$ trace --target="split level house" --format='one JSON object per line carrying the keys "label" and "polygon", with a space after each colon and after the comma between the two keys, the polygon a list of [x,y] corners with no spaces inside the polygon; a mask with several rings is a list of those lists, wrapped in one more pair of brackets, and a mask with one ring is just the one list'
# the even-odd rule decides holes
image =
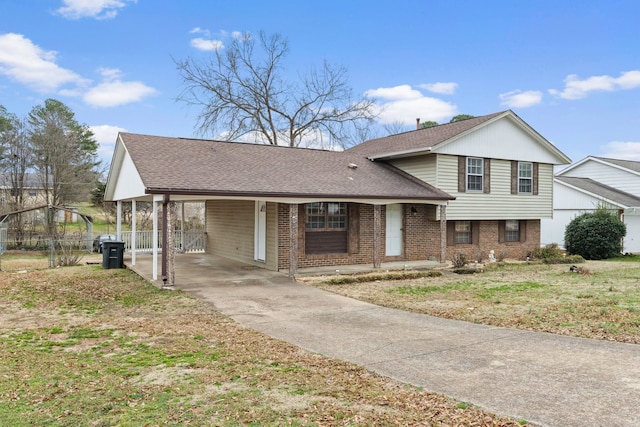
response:
{"label": "split level house", "polygon": [[599,208],[605,208],[616,214],[626,225],[627,233],[623,241],[623,252],[640,253],[640,162],[607,158],[593,156],[589,156],[558,172],[554,178],[554,215],[552,219],[542,219],[542,244],[556,243],[564,248],[564,233],[567,225],[578,215],[589,212],[593,212]]}
{"label": "split level house", "polygon": [[341,152],[240,143],[119,133],[106,188],[105,199],[118,202],[153,201],[164,206],[173,201],[205,201],[207,252],[276,270],[288,270],[290,275],[303,267],[372,264],[375,268],[388,261],[449,260],[463,252],[470,260],[485,260],[492,250],[496,256],[523,259],[540,245],[540,223],[543,218],[551,218],[553,211],[553,166],[571,163],[566,156],[511,110],[371,140]]}

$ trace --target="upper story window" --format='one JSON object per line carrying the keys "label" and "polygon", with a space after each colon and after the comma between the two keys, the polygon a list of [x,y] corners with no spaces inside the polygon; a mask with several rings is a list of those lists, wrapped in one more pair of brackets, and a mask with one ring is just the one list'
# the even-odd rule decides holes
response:
{"label": "upper story window", "polygon": [[345,230],[347,227],[347,203],[341,202],[315,202],[306,204],[306,229],[309,231],[325,231],[329,230],[334,231]]}
{"label": "upper story window", "polygon": [[472,158],[470,157],[465,160],[467,160],[466,171],[466,191],[483,191],[483,165],[484,161],[480,158]]}
{"label": "upper story window", "polygon": [[531,194],[533,191],[533,164],[530,162],[518,162],[518,193],[522,193]]}

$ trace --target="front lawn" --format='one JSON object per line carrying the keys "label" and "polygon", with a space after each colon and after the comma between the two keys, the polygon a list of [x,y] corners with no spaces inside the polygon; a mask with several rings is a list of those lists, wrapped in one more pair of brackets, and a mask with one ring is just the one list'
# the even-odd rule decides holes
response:
{"label": "front lawn", "polygon": [[423,277],[405,280],[375,280],[362,283],[332,284],[330,278],[305,278],[305,282],[334,292],[380,305],[452,319],[582,337],[640,344],[640,259],[636,257],[624,257],[608,261],[591,261],[578,265],[577,273],[570,271],[570,266],[565,264],[501,263],[490,265],[482,273],[470,274],[456,274],[447,270],[439,277]]}
{"label": "front lawn", "polygon": [[0,273],[0,424],[14,427],[40,425],[55,426],[281,426],[358,426],[417,425],[516,426],[527,422],[501,418],[464,403],[398,383],[351,364],[313,354],[238,325],[202,302],[179,292],[160,291],[127,270],[107,269],[92,265],[31,271],[27,269]]}

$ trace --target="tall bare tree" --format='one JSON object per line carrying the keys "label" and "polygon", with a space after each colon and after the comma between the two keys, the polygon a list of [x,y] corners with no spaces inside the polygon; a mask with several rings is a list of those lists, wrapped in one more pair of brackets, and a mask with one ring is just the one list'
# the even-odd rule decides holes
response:
{"label": "tall bare tree", "polygon": [[316,146],[320,143],[346,145],[354,141],[354,129],[367,125],[376,115],[373,100],[365,98],[353,99],[352,91],[347,82],[347,72],[344,67],[331,65],[326,62],[318,69],[314,68],[303,74],[295,82],[284,75],[284,60],[289,52],[288,41],[280,34],[269,35],[261,31],[256,36],[246,33],[233,39],[229,46],[218,50],[207,60],[188,59],[176,62],[177,68],[183,80],[184,89],[177,99],[200,108],[196,128],[201,135],[211,135],[229,140],[248,139],[269,144],[294,146],[307,145]]}
{"label": "tall bare tree", "polygon": [[[1,184],[9,190],[7,204],[8,211],[18,211],[25,208],[25,193],[27,182],[28,171],[32,164],[32,152],[25,121],[12,114],[8,114],[5,109],[4,120],[4,126],[0,126],[0,145],[3,154],[0,164],[2,168],[1,176],[2,180]],[[22,214],[17,213],[12,219],[15,232],[16,243],[20,246],[24,238],[25,230]]]}

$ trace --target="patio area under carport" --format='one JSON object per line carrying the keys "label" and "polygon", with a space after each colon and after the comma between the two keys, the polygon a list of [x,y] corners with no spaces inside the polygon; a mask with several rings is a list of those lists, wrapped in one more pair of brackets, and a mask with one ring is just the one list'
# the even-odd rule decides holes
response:
{"label": "patio area under carport", "polygon": [[[218,282],[233,282],[237,283],[267,280],[272,277],[288,277],[288,271],[275,271],[212,254],[206,253],[180,253],[175,255],[175,287],[187,286],[197,284],[214,284]],[[318,275],[330,275],[353,274],[381,271],[425,270],[439,267],[443,265],[436,261],[405,261],[382,263],[381,268],[375,268],[371,265],[349,265],[307,268],[297,269],[296,277]],[[160,287],[164,286],[162,280],[153,280],[153,254],[137,254],[135,265],[132,265],[131,254],[125,254],[124,259],[125,266],[135,272],[146,280]]]}

